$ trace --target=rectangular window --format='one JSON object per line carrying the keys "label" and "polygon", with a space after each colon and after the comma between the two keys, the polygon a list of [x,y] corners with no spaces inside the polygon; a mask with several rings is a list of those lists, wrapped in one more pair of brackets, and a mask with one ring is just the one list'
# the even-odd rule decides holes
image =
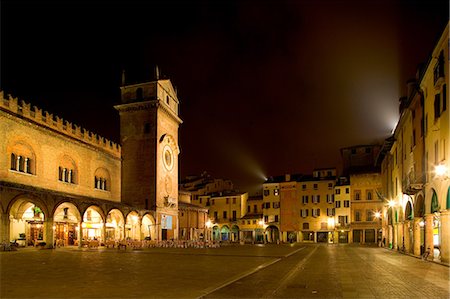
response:
{"label": "rectangular window", "polygon": [[346,194],[349,194],[349,188],[346,188]]}
{"label": "rectangular window", "polygon": [[357,222],[361,221],[361,213],[358,209],[356,212],[355,210],[355,221],[357,221]]}
{"label": "rectangular window", "polygon": [[314,184],[313,186],[314,190],[317,190],[318,188],[318,184]]}
{"label": "rectangular window", "polygon": [[328,194],[326,195],[327,201],[327,203],[331,204],[334,203],[334,196],[332,194]]}
{"label": "rectangular window", "polygon": [[229,198],[226,198],[226,204],[229,204]]}
{"label": "rectangular window", "polygon": [[320,208],[316,208],[318,209],[312,209],[312,216],[315,217],[319,217],[320,215]]}
{"label": "rectangular window", "polygon": [[215,199],[212,199],[211,201],[211,205],[214,205],[215,203]]}
{"label": "rectangular window", "polygon": [[257,205],[254,205],[253,208],[254,208],[253,212],[256,213],[257,213]]}
{"label": "rectangular window", "polygon": [[227,211],[223,211],[223,219],[227,219]]}
{"label": "rectangular window", "polygon": [[275,215],[275,222],[278,222],[278,215]]}
{"label": "rectangular window", "polygon": [[268,215],[264,216],[264,222],[267,223],[268,223],[268,216],[266,216]]}
{"label": "rectangular window", "polygon": [[332,183],[328,183],[328,188],[331,189],[332,189],[333,185],[332,187]]}
{"label": "rectangular window", "polygon": [[199,201],[200,204],[202,204],[202,198],[200,198]]}
{"label": "rectangular window", "polygon": [[232,215],[233,219],[231,220],[236,221],[237,216],[237,212],[234,210],[233,212],[232,210]]}
{"label": "rectangular window", "polygon": [[346,208],[350,207],[350,201],[348,200],[344,200],[344,207],[348,207]]}
{"label": "rectangular window", "polygon": [[309,200],[309,196],[307,195],[303,195],[302,198],[302,202],[303,204],[307,204]]}
{"label": "rectangular window", "polygon": [[437,140],[434,145],[435,162],[436,166],[439,162],[439,147],[438,149],[439,145]]}
{"label": "rectangular window", "polygon": [[320,195],[312,195],[312,203],[316,203],[314,204],[320,203]]}
{"label": "rectangular window", "polygon": [[302,187],[303,190],[306,190],[306,184],[303,184]]}
{"label": "rectangular window", "polygon": [[327,216],[334,216],[335,214],[335,209],[333,208],[327,208]]}
{"label": "rectangular window", "polygon": [[309,223],[303,223],[302,228],[305,229],[309,229]]}
{"label": "rectangular window", "polygon": [[440,106],[440,94],[436,94],[435,96],[434,105],[434,114],[435,122],[440,116],[441,109]]}
{"label": "rectangular window", "polygon": [[274,189],[274,195],[277,196],[279,195],[279,189]]}
{"label": "rectangular window", "polygon": [[270,202],[266,202],[265,204],[265,208],[268,209],[270,208]]}
{"label": "rectangular window", "polygon": [[278,209],[280,207],[280,203],[278,202],[273,202],[273,207],[274,209]]}
{"label": "rectangular window", "polygon": [[355,190],[354,193],[354,199],[356,200],[360,200],[361,198],[361,191],[359,190]]}
{"label": "rectangular window", "polygon": [[340,208],[341,206],[341,201],[335,201],[335,206],[336,208]]}
{"label": "rectangular window", "polygon": [[336,189],[335,191],[336,192],[334,193],[339,195],[340,193],[340,189]]}
{"label": "rectangular window", "polygon": [[250,213],[251,208],[248,204],[247,209],[247,213]]}
{"label": "rectangular window", "polygon": [[367,190],[367,192],[366,196],[367,200],[372,200],[372,190]]}
{"label": "rectangular window", "polygon": [[372,221],[373,219],[372,215],[372,211],[368,210],[366,212],[366,221]]}
{"label": "rectangular window", "polygon": [[304,218],[309,216],[309,210],[307,209],[301,209],[301,217],[302,217]]}
{"label": "rectangular window", "polygon": [[268,190],[264,190],[264,196],[268,196],[270,193],[270,191]]}
{"label": "rectangular window", "polygon": [[217,221],[218,217],[218,213],[216,210],[214,213],[214,217]]}
{"label": "rectangular window", "polygon": [[348,216],[338,216],[338,223],[342,226],[343,226],[347,225],[348,221]]}
{"label": "rectangular window", "polygon": [[233,204],[236,204],[236,198],[233,198]]}

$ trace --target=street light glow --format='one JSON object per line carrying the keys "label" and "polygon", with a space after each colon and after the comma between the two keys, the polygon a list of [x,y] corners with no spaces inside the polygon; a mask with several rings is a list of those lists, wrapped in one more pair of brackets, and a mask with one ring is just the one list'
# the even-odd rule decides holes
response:
{"label": "street light glow", "polygon": [[435,174],[440,177],[446,176],[444,175],[446,174],[448,169],[447,169],[446,165],[444,165],[440,164],[440,165],[435,166]]}
{"label": "street light glow", "polygon": [[389,200],[388,202],[388,206],[392,208],[392,206],[393,208],[396,204],[394,200]]}
{"label": "street light glow", "polygon": [[381,218],[381,213],[378,211],[377,210],[374,214],[374,217],[377,218]]}

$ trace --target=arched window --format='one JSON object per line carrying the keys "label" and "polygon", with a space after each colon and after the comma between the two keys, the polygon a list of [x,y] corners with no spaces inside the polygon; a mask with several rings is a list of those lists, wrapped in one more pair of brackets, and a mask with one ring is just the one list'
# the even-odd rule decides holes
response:
{"label": "arched window", "polygon": [[66,155],[65,155],[60,158],[59,162],[60,166],[58,168],[58,179],[59,181],[68,183],[75,184],[77,183],[77,168],[76,164],[72,158]]}
{"label": "arched window", "polygon": [[11,153],[11,168],[9,169],[14,170],[18,169],[17,168],[17,163],[16,165],[17,160],[16,159],[16,155],[13,153]]}
{"label": "arched window", "polygon": [[30,174],[36,174],[36,157],[33,148],[29,144],[24,141],[17,141],[11,145],[9,150],[11,160],[10,163],[10,170]]}
{"label": "arched window", "polygon": [[95,175],[94,188],[96,189],[108,191],[110,190],[110,183],[111,177],[110,179],[109,171],[104,168],[100,168],[96,170]]}

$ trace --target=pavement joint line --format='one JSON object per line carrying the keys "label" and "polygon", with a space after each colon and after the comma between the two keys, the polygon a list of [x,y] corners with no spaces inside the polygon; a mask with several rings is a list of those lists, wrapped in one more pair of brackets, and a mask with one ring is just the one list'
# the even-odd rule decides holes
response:
{"label": "pavement joint line", "polygon": [[265,294],[267,295],[262,297],[263,298],[273,298],[274,296],[280,289],[285,288],[288,283],[299,270],[301,270],[301,266],[312,256],[319,247],[318,246],[313,248],[313,250],[298,263],[281,279],[282,283],[274,290],[269,294]]}
{"label": "pavement joint line", "polygon": [[229,285],[235,282],[253,274],[261,270],[278,262],[282,260],[282,258],[277,258],[277,259],[265,263],[256,267],[255,268],[233,277],[224,283],[216,287],[207,288],[206,290],[202,291],[201,290],[202,295],[196,298],[196,299],[200,299],[212,293]]}
{"label": "pavement joint line", "polygon": [[294,254],[295,254],[300,251],[306,248],[307,247],[302,247],[292,252],[285,255],[284,254],[284,258],[286,258]]}

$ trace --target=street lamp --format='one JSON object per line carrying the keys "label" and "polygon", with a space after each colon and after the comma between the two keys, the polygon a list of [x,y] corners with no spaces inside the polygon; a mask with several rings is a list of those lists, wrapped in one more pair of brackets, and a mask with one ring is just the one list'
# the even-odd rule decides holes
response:
{"label": "street lamp", "polygon": [[389,200],[388,202],[388,206],[391,208],[395,206],[396,204],[395,200]]}
{"label": "street lamp", "polygon": [[381,219],[381,213],[378,211],[377,210],[374,214],[374,217],[378,219]]}

